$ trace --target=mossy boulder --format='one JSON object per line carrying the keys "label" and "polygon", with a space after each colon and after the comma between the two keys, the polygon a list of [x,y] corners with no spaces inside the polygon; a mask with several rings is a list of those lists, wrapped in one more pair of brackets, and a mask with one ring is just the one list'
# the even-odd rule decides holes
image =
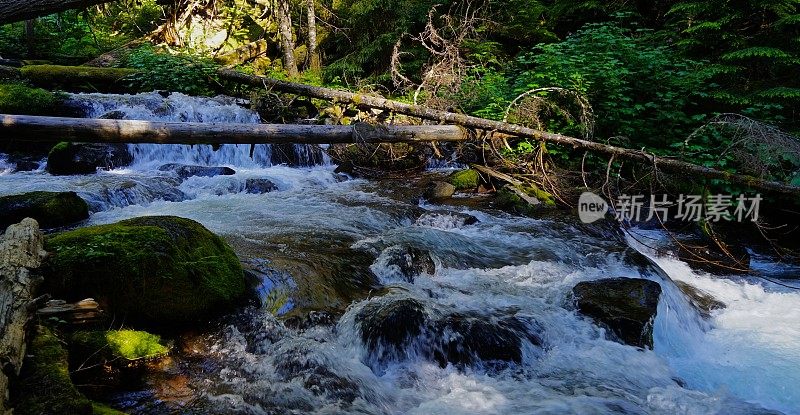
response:
{"label": "mossy boulder", "polygon": [[[36,115],[51,115],[57,112],[59,107],[64,101],[64,95],[50,92],[40,88],[35,88],[16,82],[8,82],[4,83],[0,83],[0,113],[11,114]],[[13,137],[6,137],[12,140]]]}
{"label": "mossy boulder", "polygon": [[661,288],[659,284],[653,281],[636,278],[610,278],[578,283],[573,289],[576,304],[580,313],[589,317],[599,324],[608,328],[613,339],[629,345],[645,348],[652,348],[653,344],[652,332],[654,320],[656,316],[659,297],[661,293]]}
{"label": "mossy boulder", "polygon": [[526,186],[520,185],[513,188],[509,185],[499,190],[495,198],[495,206],[501,209],[520,214],[527,215],[533,214],[540,208],[552,208],[556,207],[554,195],[546,192],[535,186]]}
{"label": "mossy boulder", "polygon": [[109,331],[81,331],[73,333],[71,339],[71,347],[79,351],[83,351],[85,356],[92,354],[98,354],[103,359],[108,360],[123,359],[127,361],[155,358],[163,356],[170,350],[163,344],[160,336],[143,331],[131,330],[111,330]]}
{"label": "mossy boulder", "polygon": [[105,169],[127,166],[133,162],[133,157],[126,144],[97,144],[61,142],[54,146],[48,154],[46,170],[53,175],[64,175],[87,174],[95,173],[98,168]]}
{"label": "mossy boulder", "polygon": [[173,216],[152,216],[135,218],[111,224],[88,227],[54,235],[47,240],[45,249],[52,254],[45,267],[45,286],[48,292],[67,301],[75,301],[88,297],[96,298],[106,310],[119,314],[130,322],[139,322],[150,326],[185,324],[217,315],[233,306],[245,293],[245,281],[239,260],[228,244],[195,221]]}
{"label": "mossy boulder", "polygon": [[92,403],[76,389],[70,378],[68,363],[68,356],[60,341],[49,328],[38,326],[27,352],[27,356],[22,368],[16,399],[14,400],[15,408],[14,413],[19,415],[76,414],[92,414]]}
{"label": "mossy boulder", "polygon": [[92,401],[92,415],[126,415],[126,413],[112,408],[108,406],[101,403],[96,402]]}
{"label": "mossy boulder", "polygon": [[54,228],[73,224],[89,217],[88,204],[74,192],[58,192],[37,191],[16,195],[0,196],[0,232],[10,225],[18,222],[27,217],[37,220],[42,228]]}
{"label": "mossy boulder", "polygon": [[121,68],[107,68],[84,66],[37,65],[25,65],[20,70],[22,78],[37,86],[48,88],[56,88],[69,91],[106,92],[126,92],[129,88],[127,77],[136,73],[135,69]]}
{"label": "mossy boulder", "polygon": [[449,183],[453,185],[457,190],[472,190],[477,188],[479,184],[480,178],[478,172],[472,169],[466,169],[455,172],[450,175],[448,179]]}

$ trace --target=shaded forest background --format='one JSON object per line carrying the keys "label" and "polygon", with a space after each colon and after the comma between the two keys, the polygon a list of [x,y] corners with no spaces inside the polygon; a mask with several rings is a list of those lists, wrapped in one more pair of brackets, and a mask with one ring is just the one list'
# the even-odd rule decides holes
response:
{"label": "shaded forest background", "polygon": [[[542,129],[681,158],[711,167],[800,185],[800,144],[791,136],[798,132],[800,13],[795,0],[737,1],[569,1],[497,0],[486,1],[338,0],[120,0],[82,10],[73,10],[0,27],[0,56],[6,59],[46,60],[58,64],[92,64],[147,69],[131,77],[142,86],[206,96],[220,91],[215,71],[224,64],[246,72],[308,83],[375,92],[409,101],[498,120],[504,119]],[[536,143],[520,140],[503,149],[509,156],[538,152]],[[573,164],[582,161],[557,148],[548,148],[549,155]],[[256,51],[241,61],[234,52],[245,49]]]}

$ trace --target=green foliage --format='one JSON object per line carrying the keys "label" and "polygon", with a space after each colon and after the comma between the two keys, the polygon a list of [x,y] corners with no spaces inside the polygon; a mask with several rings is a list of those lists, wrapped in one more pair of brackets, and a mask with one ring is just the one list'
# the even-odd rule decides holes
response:
{"label": "green foliage", "polygon": [[151,45],[146,45],[133,51],[120,61],[120,66],[142,70],[126,78],[134,88],[142,90],[164,90],[184,93],[190,95],[214,95],[219,86],[219,82],[216,74],[218,67],[212,60],[201,56],[188,54],[172,54],[156,51]]}
{"label": "green foliage", "polygon": [[63,101],[63,95],[47,91],[43,89],[31,87],[21,83],[0,83],[0,113],[11,114],[40,115],[51,115]]}

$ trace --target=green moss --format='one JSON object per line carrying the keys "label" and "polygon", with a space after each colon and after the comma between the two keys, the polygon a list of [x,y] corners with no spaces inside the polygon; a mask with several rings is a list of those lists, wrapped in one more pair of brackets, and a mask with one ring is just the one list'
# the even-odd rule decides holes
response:
{"label": "green moss", "polygon": [[83,331],[74,333],[71,339],[74,347],[84,353],[101,355],[107,360],[112,360],[116,358],[121,358],[131,361],[162,356],[168,352],[168,348],[162,344],[159,336],[144,331],[128,330],[112,330],[110,331],[93,331],[89,332]]}
{"label": "green moss", "polygon": [[37,191],[16,195],[4,196],[0,197],[0,226],[3,230],[11,224],[19,222],[27,216],[37,220],[42,228],[51,228],[64,226],[78,222],[89,217],[88,204],[74,192],[55,192]]}
{"label": "green moss", "polygon": [[151,216],[131,219],[112,224],[89,227],[58,234],[47,239],[46,250],[52,253],[46,267],[45,285],[54,295],[73,300],[89,297],[97,299],[111,311],[127,315],[129,319],[155,324],[177,324],[195,321],[220,312],[242,296],[246,288],[241,266],[234,252],[223,240],[193,220],[169,216]]}
{"label": "green moss", "polygon": [[28,355],[23,365],[19,387],[18,396],[15,402],[15,414],[21,415],[34,414],[38,415],[47,414],[90,414],[92,410],[91,402],[76,389],[69,376],[67,354],[60,341],[49,329],[42,326],[38,326],[27,353]]}
{"label": "green moss", "polygon": [[76,90],[95,91],[99,90],[110,91],[118,91],[128,88],[122,80],[138,72],[136,70],[125,68],[114,68],[79,66],[41,65],[26,65],[21,68],[21,76],[28,81],[37,86],[48,88],[60,88],[70,90]]}
{"label": "green moss", "polygon": [[33,88],[20,83],[0,83],[0,113],[13,114],[36,115],[49,115],[55,112],[57,108],[63,101],[63,96],[40,88]]}
{"label": "green moss", "polygon": [[92,415],[126,415],[125,413],[117,410],[98,402],[92,401]]}
{"label": "green moss", "polygon": [[479,183],[480,177],[477,171],[470,169],[467,169],[455,172],[449,176],[449,182],[458,190],[464,190],[473,189],[477,188]]}
{"label": "green moss", "polygon": [[556,206],[554,196],[534,186],[521,186],[517,188],[528,195],[534,197],[540,201],[541,205],[532,205],[528,203],[520,197],[514,192],[504,187],[498,191],[495,200],[495,204],[498,208],[525,215],[533,215],[540,207],[553,208]]}

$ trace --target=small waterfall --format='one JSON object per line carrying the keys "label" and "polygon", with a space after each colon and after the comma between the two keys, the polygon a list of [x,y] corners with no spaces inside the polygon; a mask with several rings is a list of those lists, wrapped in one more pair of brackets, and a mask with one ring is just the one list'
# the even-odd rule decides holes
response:
{"label": "small waterfall", "polygon": [[[260,124],[260,117],[256,112],[241,106],[241,100],[225,96],[207,97],[194,97],[179,93],[150,92],[132,95],[101,94],[97,93],[81,94],[71,94],[69,104],[82,109],[87,118],[143,120],[167,122],[232,123]],[[219,146],[205,145],[193,145],[134,144],[130,146],[137,168],[153,168],[166,163],[175,163],[212,166],[228,165],[249,168],[267,167],[279,164],[288,164],[294,166],[310,166],[329,163],[329,160],[318,147],[307,145],[280,145],[280,151],[273,151],[273,146],[265,144],[252,146],[227,144]]]}

